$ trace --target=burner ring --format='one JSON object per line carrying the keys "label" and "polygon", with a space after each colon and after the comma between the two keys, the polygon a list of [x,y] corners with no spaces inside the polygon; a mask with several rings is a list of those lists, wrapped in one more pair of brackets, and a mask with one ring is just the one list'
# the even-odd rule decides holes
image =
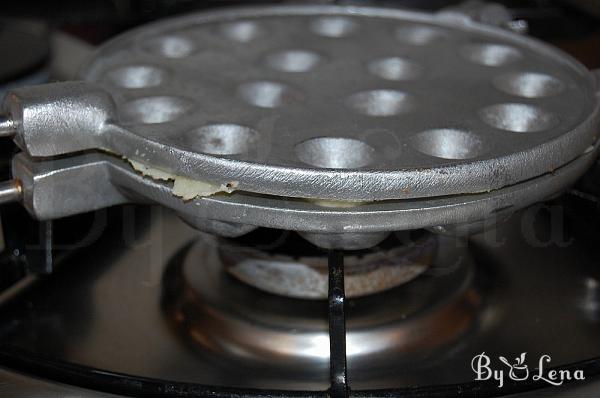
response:
{"label": "burner ring", "polygon": [[[182,262],[171,264],[164,277],[163,308],[168,319],[174,323],[175,330],[203,355],[207,355],[222,364],[258,366],[264,376],[270,372],[284,378],[287,372],[293,372],[296,382],[301,377],[310,379],[326,373],[329,363],[329,345],[327,315],[323,300],[300,300],[266,293],[240,282],[229,275],[221,264],[217,242],[211,236],[194,243],[185,249]],[[475,326],[483,304],[481,289],[475,281],[473,264],[470,257],[456,247],[450,238],[442,242],[442,252],[434,266],[437,271],[432,275],[425,274],[401,286],[379,294],[349,300],[347,307],[347,350],[349,366],[359,372],[377,370],[394,373],[395,366],[404,366],[416,355],[422,358],[426,353],[436,357],[451,349],[453,343]]]}
{"label": "burner ring", "polygon": [[[243,282],[267,292],[294,298],[315,299],[326,299],[328,294],[327,256],[320,253],[314,256],[304,255],[299,257],[283,252],[266,251],[228,240],[222,239],[219,246],[220,261],[227,272]],[[386,243],[390,241],[395,242],[367,252],[349,253],[345,256],[345,275],[346,297],[350,298],[370,295],[385,291],[408,282],[426,271],[433,261],[437,246],[437,236],[431,233],[426,233],[414,239],[407,234],[398,240],[391,238]],[[294,242],[297,247],[303,242]],[[300,249],[294,249],[295,254]]]}

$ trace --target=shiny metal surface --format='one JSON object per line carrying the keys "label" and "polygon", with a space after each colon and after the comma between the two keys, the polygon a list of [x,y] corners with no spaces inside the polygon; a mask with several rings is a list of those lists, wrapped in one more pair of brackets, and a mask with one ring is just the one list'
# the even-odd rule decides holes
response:
{"label": "shiny metal surface", "polygon": [[15,129],[13,120],[5,115],[0,115],[0,137],[10,137],[14,135],[15,133]]}
{"label": "shiny metal surface", "polygon": [[[240,358],[272,371],[282,367],[288,369],[329,369],[329,333],[325,309],[325,300],[291,299],[264,293],[256,289],[247,287],[230,278],[225,271],[217,245],[209,237],[191,246],[179,264],[172,264],[165,274],[164,282],[167,289],[163,306],[184,337],[201,352],[218,357],[221,361],[235,363]],[[452,238],[440,238],[439,254],[430,266],[429,277],[418,278],[401,288],[389,289],[382,293],[354,299],[348,303],[349,310],[346,321],[346,353],[349,367],[357,373],[362,371],[393,373],[399,364],[427,355],[442,355],[451,343],[455,343],[472,329],[481,310],[482,300],[480,288],[474,281],[473,264],[464,251],[454,247]],[[204,266],[198,266],[198,259],[204,259]]]}
{"label": "shiny metal surface", "polygon": [[[261,226],[299,231],[309,241],[323,248],[361,249],[377,245],[393,231],[422,228],[438,231],[455,231],[457,226],[484,224],[504,213],[522,208],[562,191],[583,173],[597,153],[599,124],[598,82],[594,74],[563,53],[533,39],[477,21],[506,26],[507,16],[497,7],[470,7],[427,14],[388,9],[312,5],[308,6],[235,8],[177,18],[138,28],[102,46],[81,72],[86,81],[57,83],[14,90],[5,99],[3,112],[10,117],[0,124],[0,131],[14,130],[14,140],[25,152],[13,161],[13,176],[23,181],[24,206],[39,219],[57,218],[125,202],[156,202],[176,210],[185,221],[199,229],[224,236],[240,236]],[[116,161],[115,155],[133,161],[138,174]],[[72,156],[49,161],[48,157],[67,154]]]}
{"label": "shiny metal surface", "polygon": [[118,106],[119,128],[106,127],[112,138],[104,143],[112,151],[173,173],[222,183],[235,180],[240,190],[281,196],[346,200],[375,200],[425,197],[490,191],[544,174],[576,158],[596,142],[598,123],[597,89],[591,74],[571,57],[530,38],[446,14],[425,14],[387,9],[319,6],[231,9],[170,20],[137,29],[103,46],[83,71],[84,79],[106,84]]}
{"label": "shiny metal surface", "polygon": [[81,74],[89,82],[61,83],[14,91],[4,104],[17,129],[16,142],[32,156],[50,156],[91,149],[104,149],[176,175],[222,184],[233,184],[240,191],[289,197],[369,201],[418,198],[484,192],[512,185],[550,172],[576,159],[596,142],[599,114],[596,81],[588,70],[567,55],[536,40],[450,13],[424,14],[390,9],[314,6],[234,8],[173,19],[134,30],[102,46]]}
{"label": "shiny metal surface", "polygon": [[[14,176],[22,181],[25,207],[39,219],[48,219],[62,217],[131,201],[151,201],[173,209],[188,223],[199,229],[227,236],[236,236],[246,233],[259,226],[312,233],[317,238],[321,234],[326,244],[320,244],[318,239],[310,239],[314,243],[328,248],[327,234],[333,235],[332,242],[344,245],[346,235],[354,239],[354,234],[387,232],[474,222],[480,222],[489,226],[508,213],[555,195],[571,184],[591,165],[596,156],[593,149],[578,159],[550,174],[502,189],[478,194],[414,200],[386,201],[362,204],[351,207],[332,207],[305,200],[234,192],[228,195],[216,195],[184,201],[172,194],[172,185],[168,182],[154,180],[140,175],[125,162],[112,156],[101,154],[88,154],[47,161],[37,161],[22,154],[15,156],[12,167]],[[377,244],[382,238],[368,242],[368,247]]]}
{"label": "shiny metal surface", "polygon": [[16,180],[11,180],[0,183],[0,204],[3,204],[18,201],[22,198],[22,189],[20,181]]}
{"label": "shiny metal surface", "polygon": [[[328,385],[328,369],[308,366],[301,369],[295,368],[260,366],[241,354],[233,363],[216,345],[212,353],[200,350],[185,340],[161,305],[165,302],[164,269],[186,245],[199,239],[198,232],[186,226],[171,213],[154,207],[150,214],[133,216],[130,208],[125,211],[125,225],[109,226],[104,238],[79,257],[72,257],[63,269],[0,307],[3,341],[65,360],[131,374],[183,381],[244,387],[307,389],[325,389]],[[397,361],[389,372],[359,369],[349,363],[349,378],[352,388],[386,388],[411,385],[451,384],[473,380],[470,359],[482,351],[503,355],[527,351],[531,357],[550,354],[554,366],[600,355],[598,299],[597,289],[600,276],[594,266],[597,256],[576,237],[549,235],[552,227],[543,212],[527,212],[516,216],[495,233],[475,236],[468,244],[458,239],[456,248],[460,251],[467,249],[475,264],[473,279],[480,288],[481,308],[465,337],[434,354],[396,355],[388,359]],[[400,287],[399,295],[411,293],[406,302],[390,303],[386,311],[395,316],[409,303],[427,296],[425,291],[412,291],[411,285],[423,278],[431,278],[433,282],[445,274],[426,274]],[[246,300],[260,294],[238,282],[240,288],[223,292]],[[244,303],[255,308],[253,314],[261,314],[273,297],[265,293],[264,300]],[[197,258],[195,272],[201,275],[210,269],[205,258]],[[430,328],[431,341],[445,333],[444,329],[434,325]],[[350,300],[347,316],[351,319],[362,315]],[[382,306],[375,302],[385,296],[374,296],[370,312]],[[271,347],[289,348],[284,339]],[[151,224],[135,227],[134,219]],[[326,310],[323,304],[321,322],[326,323]]]}

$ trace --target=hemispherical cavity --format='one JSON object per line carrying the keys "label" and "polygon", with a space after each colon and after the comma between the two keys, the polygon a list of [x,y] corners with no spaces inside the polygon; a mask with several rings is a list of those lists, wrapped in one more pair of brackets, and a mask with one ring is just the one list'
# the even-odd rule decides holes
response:
{"label": "hemispherical cavity", "polygon": [[551,96],[560,93],[564,88],[564,84],[558,79],[549,75],[540,73],[526,72],[518,72],[514,73],[504,74],[493,79],[493,85],[499,90],[511,95],[527,98],[538,98]]}
{"label": "hemispherical cavity", "polygon": [[518,60],[522,57],[521,52],[517,49],[510,46],[499,44],[473,44],[465,47],[464,46],[461,52],[466,59],[477,64],[494,67],[503,66],[514,62]]}
{"label": "hemispherical cavity", "polygon": [[410,95],[401,91],[384,89],[379,90],[365,91],[354,94],[347,99],[347,105],[351,108],[360,113],[365,115],[382,117],[395,115],[412,111],[416,105],[414,98]]}
{"label": "hemispherical cavity", "polygon": [[139,123],[152,124],[168,122],[176,119],[191,110],[193,106],[193,102],[189,99],[183,97],[171,96],[154,96],[135,99],[124,104],[121,109],[121,117],[125,122],[134,123]]}
{"label": "hemispherical cavity", "polygon": [[238,94],[241,99],[252,105],[263,108],[274,108],[282,106],[291,102],[298,98],[298,93],[288,86],[281,83],[269,81],[258,81],[254,82],[244,83],[238,87]]}
{"label": "hemispherical cavity", "polygon": [[412,61],[399,57],[389,57],[375,60],[368,64],[368,69],[372,74],[387,80],[395,81],[410,80],[417,78],[422,73],[422,67]]}
{"label": "hemispherical cavity", "polygon": [[295,73],[311,71],[319,63],[321,57],[316,53],[311,51],[298,49],[293,50],[287,50],[278,52],[268,55],[266,61],[268,66],[276,70]]}
{"label": "hemispherical cavity", "polygon": [[219,26],[219,30],[220,34],[230,40],[242,43],[246,43],[251,41],[257,38],[263,33],[263,29],[259,25],[258,23],[251,21],[237,21],[223,24]]}
{"label": "hemispherical cavity", "polygon": [[396,39],[404,43],[420,46],[427,45],[444,38],[446,36],[445,32],[439,29],[427,26],[404,26],[396,29],[395,34]]}
{"label": "hemispherical cavity", "polygon": [[311,22],[310,27],[311,31],[321,36],[333,38],[338,38],[347,36],[357,31],[359,26],[358,23],[349,18],[338,16],[330,16],[328,17],[321,17],[316,19]]}
{"label": "hemispherical cavity", "polygon": [[181,36],[172,35],[170,36],[165,36],[153,38],[142,44],[142,48],[149,53],[166,58],[183,58],[189,56],[194,52],[195,46],[191,39]]}
{"label": "hemispherical cavity", "polygon": [[295,150],[296,155],[300,161],[309,165],[321,168],[350,169],[364,167],[372,163],[375,159],[375,150],[370,146],[362,141],[350,138],[336,137],[320,137],[307,140],[296,145]]}
{"label": "hemispherical cavity", "polygon": [[539,107],[527,104],[513,103],[506,103],[489,106],[484,108],[479,112],[480,116],[484,122],[493,127],[503,130],[522,133],[543,131],[554,127],[559,121],[558,117],[551,113]]}
{"label": "hemispherical cavity", "polygon": [[252,149],[256,144],[258,136],[257,132],[248,127],[234,124],[212,124],[195,129],[188,133],[188,142],[192,150],[198,151],[203,153],[217,155],[235,155],[245,153]]}
{"label": "hemispherical cavity", "polygon": [[159,85],[163,82],[166,72],[159,67],[147,65],[130,65],[128,66],[123,66],[112,69],[106,73],[105,80],[114,85],[120,87],[133,89],[137,88],[154,87]]}
{"label": "hemispherical cavity", "polygon": [[424,131],[411,138],[411,145],[420,152],[430,156],[446,159],[467,159],[474,158],[481,155],[484,151],[484,142],[480,137],[470,132],[456,129],[447,128],[435,129]]}

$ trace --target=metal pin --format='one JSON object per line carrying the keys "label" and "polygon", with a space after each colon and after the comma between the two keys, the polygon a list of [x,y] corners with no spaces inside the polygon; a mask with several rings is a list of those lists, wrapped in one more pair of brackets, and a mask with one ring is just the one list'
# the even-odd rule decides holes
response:
{"label": "metal pin", "polygon": [[15,133],[16,131],[15,126],[13,120],[8,116],[10,115],[0,114],[0,137],[12,137]]}
{"label": "metal pin", "polygon": [[19,180],[11,180],[0,183],[0,205],[12,202],[20,201],[22,194],[22,189],[21,184]]}

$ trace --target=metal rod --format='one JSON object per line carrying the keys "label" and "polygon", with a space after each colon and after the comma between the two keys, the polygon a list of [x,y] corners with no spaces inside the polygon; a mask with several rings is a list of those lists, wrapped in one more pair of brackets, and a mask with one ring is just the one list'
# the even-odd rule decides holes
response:
{"label": "metal rod", "polygon": [[8,115],[4,114],[0,114],[0,137],[12,137],[15,133],[16,131],[15,126],[13,121]]}
{"label": "metal rod", "polygon": [[20,201],[22,194],[22,190],[20,182],[17,180],[9,180],[11,181],[0,182],[0,205],[3,204],[13,202]]}
{"label": "metal rod", "polygon": [[345,304],[344,273],[343,252],[338,250],[333,250],[329,252],[328,262],[329,278],[328,294],[329,304],[329,327],[330,349],[330,376],[331,380],[330,395],[331,398],[344,398],[348,397],[349,391],[347,384],[346,336],[345,314],[344,309]]}

